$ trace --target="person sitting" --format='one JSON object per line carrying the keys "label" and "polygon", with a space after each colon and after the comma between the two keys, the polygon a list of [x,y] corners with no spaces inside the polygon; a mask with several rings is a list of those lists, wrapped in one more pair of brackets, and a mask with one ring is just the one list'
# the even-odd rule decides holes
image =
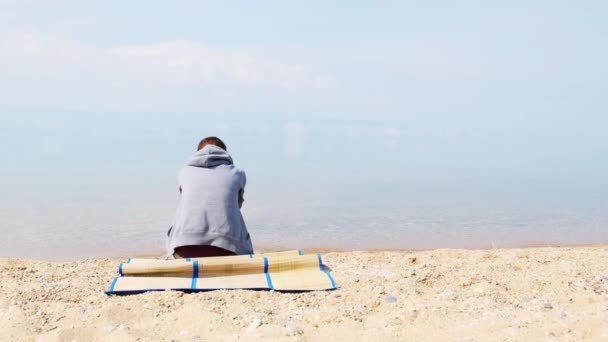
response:
{"label": "person sitting", "polygon": [[207,257],[249,254],[253,254],[253,248],[250,236],[240,210],[244,201],[244,190],[246,183],[246,176],[245,172],[235,167],[232,159],[223,141],[216,137],[207,137],[199,143],[197,151],[180,172],[178,177],[180,197],[179,203],[173,224],[167,234],[167,258],[184,258]]}

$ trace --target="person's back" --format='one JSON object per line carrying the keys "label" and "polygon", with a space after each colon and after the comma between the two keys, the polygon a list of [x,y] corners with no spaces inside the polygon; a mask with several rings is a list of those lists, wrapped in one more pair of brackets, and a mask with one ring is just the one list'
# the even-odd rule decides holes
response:
{"label": "person's back", "polygon": [[200,142],[198,151],[181,171],[179,175],[179,182],[181,197],[173,225],[168,233],[167,246],[168,254],[177,257],[198,257],[253,253],[252,243],[240,210],[242,204],[246,177],[244,172],[236,168],[223,142],[219,138],[209,137]]}

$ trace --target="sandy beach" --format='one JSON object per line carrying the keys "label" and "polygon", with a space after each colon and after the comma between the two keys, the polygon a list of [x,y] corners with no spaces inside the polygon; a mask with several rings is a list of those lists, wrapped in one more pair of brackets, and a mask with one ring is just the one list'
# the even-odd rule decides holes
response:
{"label": "sandy beach", "polygon": [[188,294],[170,291],[128,296],[108,296],[104,294],[116,272],[119,259],[87,260],[72,262],[50,262],[0,258],[0,340],[5,341],[164,341],[273,340],[299,341],[316,340],[400,340],[492,341],[527,340],[608,340],[608,246],[479,250],[386,251],[325,253],[324,258],[340,288],[334,292],[284,293],[253,291],[222,291]]}

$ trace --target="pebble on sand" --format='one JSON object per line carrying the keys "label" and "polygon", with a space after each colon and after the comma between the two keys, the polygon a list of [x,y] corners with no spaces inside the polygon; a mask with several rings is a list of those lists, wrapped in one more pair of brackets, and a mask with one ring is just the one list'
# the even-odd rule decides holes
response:
{"label": "pebble on sand", "polygon": [[288,336],[294,336],[299,335],[303,333],[301,329],[294,324],[292,323],[288,323],[286,326]]}
{"label": "pebble on sand", "polygon": [[251,333],[255,331],[256,329],[262,325],[262,321],[258,318],[256,318],[249,326],[246,330],[246,333]]}
{"label": "pebble on sand", "polygon": [[398,301],[396,297],[395,296],[387,295],[385,298],[385,302],[390,303],[388,304],[393,304],[397,302]]}

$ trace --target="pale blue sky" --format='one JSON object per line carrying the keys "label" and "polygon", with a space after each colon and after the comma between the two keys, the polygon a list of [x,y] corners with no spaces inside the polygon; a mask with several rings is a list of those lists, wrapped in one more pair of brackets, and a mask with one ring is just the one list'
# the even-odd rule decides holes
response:
{"label": "pale blue sky", "polygon": [[378,2],[346,1],[340,2],[308,1],[299,5],[285,1],[239,2],[177,1],[172,3],[144,1],[5,1],[1,1],[0,21],[1,104],[19,108],[66,109],[108,112],[200,112],[263,113],[315,115],[330,114],[339,118],[367,118],[433,115],[516,116],[572,111],[584,103],[593,103],[585,112],[601,113],[607,106],[601,101],[608,69],[607,25],[604,20],[608,5],[601,1],[520,1],[498,2],[478,1]]}
{"label": "pale blue sky", "polygon": [[278,189],[297,185],[307,189],[337,185],[345,189],[355,184],[394,193],[407,187],[523,188],[590,190],[606,189],[607,154],[608,26],[605,20],[608,5],[601,1],[426,1],[307,1],[299,4],[284,1],[240,2],[177,1],[0,1],[0,116],[3,163],[0,184],[8,188],[37,190],[77,187],[81,193],[130,188],[172,190],[175,173],[201,137],[212,134],[224,137],[240,165],[250,172],[254,188],[262,190],[276,181]]}

